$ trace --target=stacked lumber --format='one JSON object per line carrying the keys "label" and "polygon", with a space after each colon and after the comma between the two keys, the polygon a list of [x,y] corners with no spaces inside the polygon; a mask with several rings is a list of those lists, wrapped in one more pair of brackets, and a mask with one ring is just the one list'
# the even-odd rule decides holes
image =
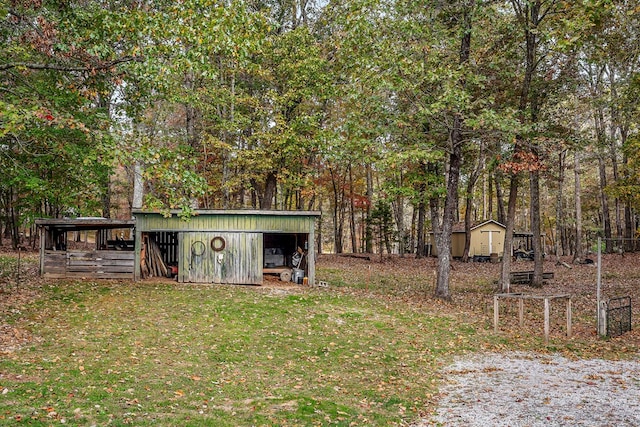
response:
{"label": "stacked lumber", "polygon": [[142,278],[155,277],[169,277],[169,271],[163,260],[161,251],[154,238],[146,236],[144,237],[141,252],[141,274]]}

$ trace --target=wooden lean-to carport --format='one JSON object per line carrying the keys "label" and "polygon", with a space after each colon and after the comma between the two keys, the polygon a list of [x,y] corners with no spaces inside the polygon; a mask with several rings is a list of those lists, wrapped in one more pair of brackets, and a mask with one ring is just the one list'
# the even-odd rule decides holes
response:
{"label": "wooden lean-to carport", "polygon": [[133,237],[135,225],[135,220],[121,220],[91,217],[93,218],[53,219],[39,219],[35,221],[40,231],[40,273],[43,277],[58,278],[133,279],[135,258]]}
{"label": "wooden lean-to carport", "polygon": [[[169,217],[157,212],[134,210],[133,214],[136,219],[136,249],[135,274],[136,280],[143,279],[148,266],[142,254],[159,253],[166,270],[176,272],[178,282],[195,283],[241,284],[262,284],[264,274],[280,274],[281,278],[291,277],[299,282],[306,278],[306,282],[312,286],[315,282],[315,220],[321,213],[313,211],[208,210],[198,210],[188,219],[181,218],[178,211],[171,212]],[[293,271],[293,276],[284,274]]]}

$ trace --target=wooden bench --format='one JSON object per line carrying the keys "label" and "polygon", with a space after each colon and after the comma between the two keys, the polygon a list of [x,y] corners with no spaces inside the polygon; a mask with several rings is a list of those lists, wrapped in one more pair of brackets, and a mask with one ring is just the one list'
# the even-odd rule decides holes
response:
{"label": "wooden bench", "polygon": [[[516,271],[510,273],[510,283],[515,284],[528,284],[532,282],[534,271]],[[543,281],[549,280],[554,278],[554,272],[543,272]]]}

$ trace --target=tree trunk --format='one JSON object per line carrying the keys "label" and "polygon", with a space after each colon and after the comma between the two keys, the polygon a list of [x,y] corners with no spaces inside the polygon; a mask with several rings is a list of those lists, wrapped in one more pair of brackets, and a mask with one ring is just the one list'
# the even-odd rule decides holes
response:
{"label": "tree trunk", "polygon": [[[437,195],[433,191],[429,198],[429,205],[430,215],[432,226],[432,231],[435,235],[440,233],[441,224],[440,219],[440,201]],[[428,168],[432,176],[437,176],[441,173],[439,169],[439,165],[435,163],[429,163]]]}
{"label": "tree trunk", "polygon": [[[384,245],[387,251],[387,254],[391,254],[392,252],[392,247],[390,238],[390,234],[385,228],[384,236]],[[383,251],[381,249],[381,255]]]}
{"label": "tree trunk", "polygon": [[323,238],[323,220],[322,209],[323,201],[321,197],[318,201],[318,204],[321,215],[318,217],[317,230],[315,238],[316,242],[316,248],[317,254],[323,254],[323,248],[322,244]]}
{"label": "tree trunk", "polygon": [[534,254],[534,271],[531,283],[532,286],[537,287],[542,287],[543,279],[543,249],[541,239],[540,201],[539,174],[537,170],[530,173],[531,212],[531,221],[532,243]]}
{"label": "tree trunk", "polygon": [[[185,128],[187,141],[196,153],[200,151],[200,146],[199,130],[198,128],[200,116],[197,108],[190,104],[184,104],[185,114]],[[187,91],[196,91],[196,82],[193,73],[188,72],[185,77],[184,86]],[[190,200],[191,207],[195,208],[199,208],[199,201],[195,198]]]}
{"label": "tree trunk", "polygon": [[574,198],[575,202],[575,209],[576,215],[575,220],[576,228],[574,261],[583,261],[584,253],[582,239],[582,219],[581,196],[580,160],[579,152],[574,153],[574,164],[575,186],[575,194]]}
{"label": "tree trunk", "polygon": [[406,233],[404,219],[404,200],[401,196],[397,196],[393,203],[394,215],[398,233],[398,253],[401,258],[403,258],[405,254],[405,243]]}
{"label": "tree trunk", "polygon": [[144,181],[142,173],[142,167],[139,161],[136,161],[133,170],[133,195],[132,206],[134,209],[138,209],[142,208],[143,204],[144,190]]}
{"label": "tree trunk", "polygon": [[[617,106],[620,101],[617,92],[617,88],[616,73],[610,70],[608,74],[609,78],[609,85],[611,97],[611,105],[609,131],[609,156],[611,161],[613,185],[615,185],[619,182],[618,165],[618,149],[616,136],[620,126],[620,120],[621,120],[619,108]],[[621,202],[617,195],[614,200],[616,225],[616,236],[620,238],[623,237],[623,226],[622,221]]]}
{"label": "tree trunk", "polygon": [[482,219],[485,220],[489,219],[493,219],[493,184],[491,175],[487,176],[486,173],[483,177],[483,214]]}
{"label": "tree trunk", "polygon": [[607,186],[606,169],[603,156],[599,155],[598,158],[600,183],[599,194],[601,199],[602,217],[602,222],[604,231],[605,247],[605,253],[612,253],[613,251],[612,232],[608,199],[605,190]]}
{"label": "tree trunk", "polygon": [[412,215],[407,239],[408,239],[407,245],[409,249],[409,254],[414,254],[417,245],[416,238],[417,240],[416,233],[416,226],[418,214],[418,210],[413,205],[412,211]]}
{"label": "tree trunk", "polygon": [[449,157],[449,171],[447,183],[445,203],[439,239],[437,239],[438,255],[437,274],[435,297],[447,300],[451,298],[449,289],[451,262],[451,251],[452,247],[451,240],[455,211],[457,204],[457,196],[460,172],[460,168],[462,163],[462,118],[457,115],[454,118],[453,128],[451,133],[452,147],[452,151]]}
{"label": "tree trunk", "polygon": [[354,253],[358,253],[357,242],[357,235],[355,215],[354,187],[352,167],[353,165],[349,164],[349,182],[350,194],[349,198],[350,220],[350,231],[352,251]]}
{"label": "tree trunk", "polygon": [[[440,239],[437,239],[438,247],[438,261],[435,297],[446,300],[451,300],[449,285],[451,265],[451,241],[453,222],[457,215],[459,179],[462,162],[462,149],[464,138],[462,133],[464,120],[460,114],[455,113],[450,135],[451,151],[449,157],[449,171],[447,181],[445,204]],[[462,12],[463,30],[459,54],[459,63],[465,65],[468,61],[470,56],[471,40],[471,28],[472,24],[470,6],[464,5]],[[462,79],[458,82],[461,87],[466,87],[466,82]]]}
{"label": "tree trunk", "polygon": [[259,198],[256,187],[255,186],[255,180],[251,180],[252,185],[251,194],[250,192],[251,200],[251,205],[253,209],[257,209],[259,205]]}
{"label": "tree trunk", "polygon": [[505,212],[504,200],[504,196],[500,182],[499,174],[495,172],[494,176],[494,180],[496,192],[497,210],[497,221],[505,226],[507,220],[506,218],[507,216]]}
{"label": "tree trunk", "polygon": [[[627,251],[635,251],[636,249],[634,239],[634,233],[635,227],[630,199],[627,195],[624,200],[624,235]],[[623,154],[622,162],[624,170],[622,180],[629,180],[629,171],[627,167],[628,163],[628,158],[626,154]],[[621,138],[621,145],[624,147],[627,141],[628,131],[627,127],[621,126],[620,130]]]}
{"label": "tree trunk", "polygon": [[17,198],[15,195],[13,188],[11,188],[9,192],[9,207],[8,226],[10,231],[10,235],[12,247],[13,250],[17,249],[20,243],[19,228],[19,217],[20,219],[19,209],[15,207],[17,203]]}
{"label": "tree trunk", "polygon": [[424,200],[425,195],[423,190],[421,193],[421,199],[418,204],[417,230],[416,257],[418,259],[422,258],[427,255],[425,249],[426,246],[425,241],[425,230],[426,208],[426,204]]}
{"label": "tree trunk", "polygon": [[469,262],[469,254],[471,242],[471,215],[472,199],[468,193],[466,199],[466,207],[464,219],[465,235],[465,244],[463,252],[462,262]]}
{"label": "tree trunk", "polygon": [[624,205],[625,223],[625,230],[624,234],[625,242],[625,251],[636,251],[636,248],[634,244],[634,223],[632,211],[630,206],[628,202]]}
{"label": "tree trunk", "polygon": [[264,186],[264,190],[260,202],[260,208],[263,210],[268,210],[272,209],[273,203],[275,197],[277,186],[277,180],[275,172],[269,172],[266,177]]}
{"label": "tree trunk", "polygon": [[111,176],[107,175],[104,180],[103,185],[103,192],[101,200],[102,204],[102,216],[105,218],[111,218],[111,194],[110,177]]}
{"label": "tree trunk", "polygon": [[343,204],[344,194],[342,189],[344,187],[337,182],[336,181],[338,178],[331,167],[330,172],[332,179],[332,184],[334,199],[333,219],[334,225],[334,238],[335,252],[339,254],[343,252],[343,225],[344,213]]}
{"label": "tree trunk", "polygon": [[518,194],[519,178],[517,175],[512,175],[510,184],[508,206],[505,230],[504,251],[501,266],[499,285],[500,292],[510,292],[510,271],[513,242],[513,236],[515,220],[516,208]]}
{"label": "tree trunk", "polygon": [[[511,0],[511,2],[524,32],[525,44],[525,70],[520,90],[520,96],[518,108],[521,124],[536,123],[538,118],[539,96],[536,91],[532,91],[532,85],[539,62],[537,56],[539,26],[546,13],[541,14],[542,0],[528,1]],[[542,282],[542,247],[540,237],[539,184],[539,174],[537,165],[527,165],[533,167],[530,172],[531,217],[533,238],[534,256],[534,274],[533,283],[538,284]],[[515,226],[515,212],[519,180],[515,173],[511,178],[508,210],[506,224],[504,251],[500,281],[500,289],[504,292],[508,292],[510,287],[510,277],[511,253],[513,242],[513,233]],[[523,138],[520,134],[516,140],[515,153],[521,153],[523,146]],[[538,154],[534,145],[532,152],[537,160]],[[529,117],[526,116],[529,110]]]}
{"label": "tree trunk", "polygon": [[373,204],[373,178],[372,169],[370,163],[367,163],[366,170],[367,199],[366,215],[365,228],[365,253],[373,253],[373,233],[371,227],[370,221],[371,215],[371,208]]}
{"label": "tree trunk", "polygon": [[484,155],[484,148],[481,144],[479,148],[479,152],[476,165],[468,178],[466,189],[465,214],[464,218],[465,228],[465,244],[462,261],[467,263],[469,260],[469,254],[471,242],[471,228],[473,204],[473,191],[482,171],[485,162]]}
{"label": "tree trunk", "polygon": [[[542,5],[542,1],[536,1],[531,4],[529,8],[530,12],[530,21],[532,27],[527,26],[525,30],[527,42],[527,76],[525,79],[529,81],[525,102],[521,107],[529,105],[529,118],[531,125],[538,122],[539,111],[540,93],[532,84],[537,66],[537,56],[538,36],[537,29],[541,19],[540,14]],[[532,248],[534,252],[534,270],[531,285],[535,287],[541,287],[543,280],[543,249],[541,232],[540,203],[540,188],[539,184],[540,170],[539,165],[534,165],[530,173],[530,202],[531,208],[530,217],[532,237]],[[535,158],[536,162],[540,163],[538,144],[535,139],[530,142],[532,146],[531,151]],[[523,115],[525,110],[521,109]]]}
{"label": "tree trunk", "polygon": [[563,230],[565,226],[565,215],[564,211],[563,194],[565,175],[565,164],[566,150],[562,150],[558,155],[558,175],[556,201],[556,236],[554,240],[556,262],[560,263],[560,257],[564,255],[562,241]]}

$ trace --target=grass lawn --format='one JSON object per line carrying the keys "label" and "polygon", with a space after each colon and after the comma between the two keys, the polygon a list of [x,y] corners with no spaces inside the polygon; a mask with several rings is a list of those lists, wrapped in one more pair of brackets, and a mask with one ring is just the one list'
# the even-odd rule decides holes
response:
{"label": "grass lawn", "polygon": [[[455,285],[452,305],[418,297],[430,293],[430,276],[423,280],[425,267],[409,273],[405,267],[395,272],[383,265],[373,274],[367,264],[357,272],[347,266],[320,266],[318,276],[332,282],[329,288],[180,285],[176,283],[89,281],[43,281],[32,274],[19,291],[5,285],[0,308],[0,327],[26,336],[21,346],[11,349],[0,347],[0,425],[81,425],[242,426],[407,425],[431,412],[437,400],[440,368],[462,353],[489,350],[540,348],[539,324],[528,330],[493,334],[489,315],[483,307],[483,298],[490,300],[491,285],[487,278],[477,273]],[[579,353],[595,346],[591,339],[554,340],[555,350]],[[16,296],[33,289],[29,302],[12,301]]]}
{"label": "grass lawn", "polygon": [[435,394],[438,366],[450,353],[473,348],[474,329],[447,318],[416,312],[402,305],[322,290],[290,291],[232,286],[181,286],[174,284],[139,284],[100,282],[58,282],[45,284],[41,298],[24,312],[14,313],[14,321],[34,335],[34,340],[22,349],[2,357],[0,367],[0,419],[3,425],[47,425],[63,423],[70,425],[231,425],[390,425],[417,418]]}

